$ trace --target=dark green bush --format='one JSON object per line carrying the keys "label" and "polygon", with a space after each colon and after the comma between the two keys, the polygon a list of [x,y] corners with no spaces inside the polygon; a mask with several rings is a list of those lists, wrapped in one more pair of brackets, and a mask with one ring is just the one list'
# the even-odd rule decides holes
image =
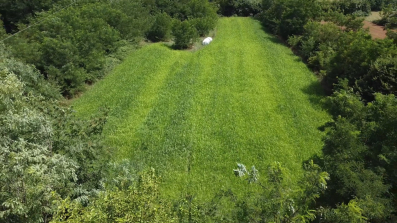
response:
{"label": "dark green bush", "polygon": [[395,54],[393,55],[382,55],[372,62],[369,70],[357,83],[366,98],[372,97],[374,93],[379,92],[383,94],[397,94],[397,77],[396,73],[397,69],[397,59]]}
{"label": "dark green bush", "polygon": [[335,1],[334,4],[345,14],[350,14],[358,16],[366,16],[370,14],[371,12],[371,5],[370,1],[366,0],[338,0],[340,1]]}
{"label": "dark green bush", "polygon": [[219,14],[226,16],[231,16],[235,15],[242,16],[254,16],[262,11],[261,5],[261,1],[257,0],[215,0],[219,7]]}
{"label": "dark green bush", "polygon": [[[310,67],[318,71],[326,70],[329,64],[329,61],[334,55],[335,50],[337,46],[335,43],[340,36],[343,32],[338,26],[332,23],[322,24],[318,22],[310,22],[305,25],[304,30],[305,28],[304,34],[300,36],[299,40],[295,45],[298,50],[299,54],[307,61]],[[297,39],[296,35],[294,39]]]}
{"label": "dark green bush", "polygon": [[389,29],[387,29],[387,33],[386,34],[389,39],[392,39],[395,44],[397,44],[397,32],[393,30]]}
{"label": "dark green bush", "polygon": [[387,54],[387,48],[382,41],[376,41],[372,40],[371,36],[363,31],[357,32],[345,32],[338,40],[335,55],[330,61],[326,77],[325,79],[330,87],[338,82],[338,78],[347,78],[349,81],[349,86],[355,86],[355,90],[359,90],[357,87],[356,82],[364,76],[370,69],[372,63],[382,54]]}
{"label": "dark green bush", "polygon": [[396,181],[393,176],[396,174],[396,170],[392,163],[395,163],[396,155],[396,128],[391,127],[397,125],[397,114],[396,110],[397,102],[395,95],[384,95],[377,93],[374,101],[366,105],[354,91],[348,85],[347,81],[342,81],[341,84],[342,89],[335,91],[333,95],[325,100],[334,118],[333,122],[329,124],[329,130],[325,139],[325,144],[323,148],[323,154],[324,166],[331,175],[331,179],[329,183],[329,187],[323,199],[328,203],[342,203],[354,197],[363,214],[367,218],[368,222],[377,222],[386,221],[394,209],[392,206],[392,197],[390,193],[397,186]]}
{"label": "dark green bush", "polygon": [[304,30],[304,25],[311,19],[315,18],[319,16],[320,10],[320,6],[316,0],[263,0],[262,4],[263,6],[263,11],[260,17],[264,26],[268,27],[274,33],[286,39],[292,35],[301,35]]}
{"label": "dark green bush", "polygon": [[48,10],[53,7],[56,3],[62,0],[44,0],[36,1],[14,0],[2,0],[0,3],[0,10],[1,20],[3,20],[4,26],[8,32],[14,32],[18,30],[17,27],[18,23],[27,23],[30,17],[34,16],[38,12],[44,10]]}
{"label": "dark green bush", "polygon": [[371,10],[374,11],[381,11],[383,7],[393,1],[394,0],[369,0],[369,2],[371,6]]}
{"label": "dark green bush", "polygon": [[217,17],[216,11],[213,6],[208,1],[204,0],[194,0],[189,3],[189,9],[191,12],[189,16],[188,15],[190,23],[194,26],[199,36],[203,36],[207,34],[211,30],[215,28],[218,16]]}
{"label": "dark green bush", "polygon": [[107,159],[107,152],[101,143],[101,133],[106,120],[107,110],[89,121],[83,121],[76,118],[72,109],[60,106],[57,100],[60,96],[58,90],[48,83],[36,69],[12,58],[0,44],[0,181],[0,222],[48,222],[57,208],[53,202],[58,198],[70,197],[82,201],[87,201],[89,195],[100,188],[104,163]]}
{"label": "dark green bush", "polygon": [[346,78],[348,82],[348,86],[359,92],[365,101],[372,101],[374,98],[373,94],[379,92],[386,94],[396,94],[396,63],[394,58],[397,53],[397,49],[391,40],[373,40],[369,34],[363,30],[356,28],[361,25],[361,19],[355,19],[351,16],[342,16],[345,18],[334,17],[337,21],[346,24],[350,24],[349,27],[342,28],[331,22],[324,24],[317,22],[310,22],[305,25],[303,35],[299,36],[293,36],[289,41],[300,55],[308,62],[309,66],[322,75],[323,86],[332,93],[332,90],[339,80]]}
{"label": "dark green bush", "polygon": [[174,48],[179,49],[185,49],[191,47],[198,36],[197,32],[193,24],[188,20],[186,20],[182,22],[181,21],[175,20],[173,25],[172,32],[173,36],[175,37],[174,40]]}
{"label": "dark green bush", "polygon": [[155,17],[153,25],[151,27],[146,34],[146,38],[154,42],[167,40],[169,37],[171,30],[172,25],[172,21],[171,17],[168,14],[164,13],[160,13],[155,16]]}
{"label": "dark green bush", "polygon": [[204,36],[208,34],[210,30],[211,30],[215,27],[217,19],[211,18],[206,17],[204,18],[198,18],[192,19],[191,18],[190,23],[192,23],[196,30],[198,35],[200,36]]}
{"label": "dark green bush", "polygon": [[116,52],[117,48],[120,46],[119,42],[123,39],[127,39],[131,41],[137,41],[143,37],[144,29],[139,27],[144,25],[147,21],[141,17],[148,17],[144,10],[136,12],[137,3],[131,4],[127,2],[124,8],[132,7],[128,13],[124,13],[121,5],[123,1],[119,1],[113,4],[104,1],[102,2],[88,3],[80,2],[63,10],[58,11],[54,10],[47,13],[42,13],[32,20],[34,22],[41,21],[38,25],[34,26],[11,39],[6,42],[11,45],[12,52],[14,56],[28,63],[35,65],[49,81],[56,83],[60,87],[61,91],[64,96],[72,96],[83,89],[84,83],[91,83],[104,75],[105,59],[106,55]]}

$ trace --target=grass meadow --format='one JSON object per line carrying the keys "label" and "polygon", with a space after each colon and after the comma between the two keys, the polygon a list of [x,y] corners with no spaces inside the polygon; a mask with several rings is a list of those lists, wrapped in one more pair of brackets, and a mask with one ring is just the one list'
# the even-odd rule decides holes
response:
{"label": "grass meadow", "polygon": [[166,196],[175,198],[187,193],[193,194],[202,199],[207,199],[221,189],[241,190],[247,186],[235,177],[232,171],[238,161],[248,166],[254,165],[262,173],[266,172],[266,167],[274,161],[278,161],[288,168],[293,180],[301,174],[302,161],[321,152],[323,133],[317,129],[330,119],[319,103],[323,95],[321,87],[314,74],[290,50],[271,35],[262,30],[260,23],[251,18],[220,18],[215,38],[211,44],[196,51],[176,51],[161,43],[148,45],[130,55],[122,64],[78,99],[72,103],[79,117],[88,117],[101,107],[108,106],[111,110],[109,119],[104,131],[106,144],[115,148],[113,157],[115,161],[130,160],[136,170],[153,166],[162,177],[162,193]]}

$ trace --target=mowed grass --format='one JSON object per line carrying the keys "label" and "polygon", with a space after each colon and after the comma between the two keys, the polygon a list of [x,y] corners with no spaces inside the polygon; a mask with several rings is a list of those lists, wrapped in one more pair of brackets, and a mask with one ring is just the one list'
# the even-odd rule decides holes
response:
{"label": "mowed grass", "polygon": [[104,131],[106,144],[115,148],[114,160],[118,161],[129,159],[138,170],[153,166],[163,178],[162,191],[165,196],[176,198],[185,193],[190,193],[207,200],[220,189],[232,189],[236,191],[246,188],[246,184],[235,178],[232,170],[238,162],[249,166],[254,165],[264,176],[269,164],[275,161],[280,162],[289,169],[294,180],[302,173],[302,162],[315,154],[321,153],[323,133],[317,129],[330,119],[326,112],[322,110],[319,101],[323,96],[321,87],[313,73],[286,47],[281,44],[273,37],[262,30],[259,22],[249,18],[220,18],[214,41],[209,45],[195,52],[173,50],[161,43],[146,46],[131,55],[112,73],[72,104],[80,117],[88,117],[102,106],[111,107],[110,117]]}

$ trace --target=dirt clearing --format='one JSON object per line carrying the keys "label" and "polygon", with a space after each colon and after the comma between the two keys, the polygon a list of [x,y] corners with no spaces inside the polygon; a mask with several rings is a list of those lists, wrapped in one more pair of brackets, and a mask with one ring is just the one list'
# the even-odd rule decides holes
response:
{"label": "dirt clearing", "polygon": [[383,26],[380,26],[368,21],[364,21],[364,28],[369,28],[369,31],[373,39],[385,39],[386,37],[386,31]]}

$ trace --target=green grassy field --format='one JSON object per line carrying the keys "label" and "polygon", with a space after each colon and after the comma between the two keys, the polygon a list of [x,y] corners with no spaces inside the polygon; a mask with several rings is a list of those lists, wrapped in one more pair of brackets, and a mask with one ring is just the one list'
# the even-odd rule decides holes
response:
{"label": "green grassy field", "polygon": [[132,54],[109,75],[72,104],[80,117],[88,117],[102,106],[109,106],[111,110],[109,120],[104,130],[106,144],[115,148],[115,160],[129,159],[139,169],[150,166],[156,168],[163,178],[162,190],[166,196],[177,197],[183,193],[192,193],[202,198],[207,198],[220,189],[241,189],[246,185],[234,177],[232,169],[240,162],[248,166],[255,165],[260,172],[265,172],[268,164],[275,161],[281,162],[297,177],[301,171],[302,161],[321,151],[323,134],[317,128],[326,122],[329,117],[319,104],[319,100],[323,97],[321,87],[315,77],[300,59],[292,54],[291,50],[281,44],[273,37],[262,30],[259,22],[249,18],[220,18],[214,41],[209,45],[194,52],[173,50],[161,43],[146,46]]}

